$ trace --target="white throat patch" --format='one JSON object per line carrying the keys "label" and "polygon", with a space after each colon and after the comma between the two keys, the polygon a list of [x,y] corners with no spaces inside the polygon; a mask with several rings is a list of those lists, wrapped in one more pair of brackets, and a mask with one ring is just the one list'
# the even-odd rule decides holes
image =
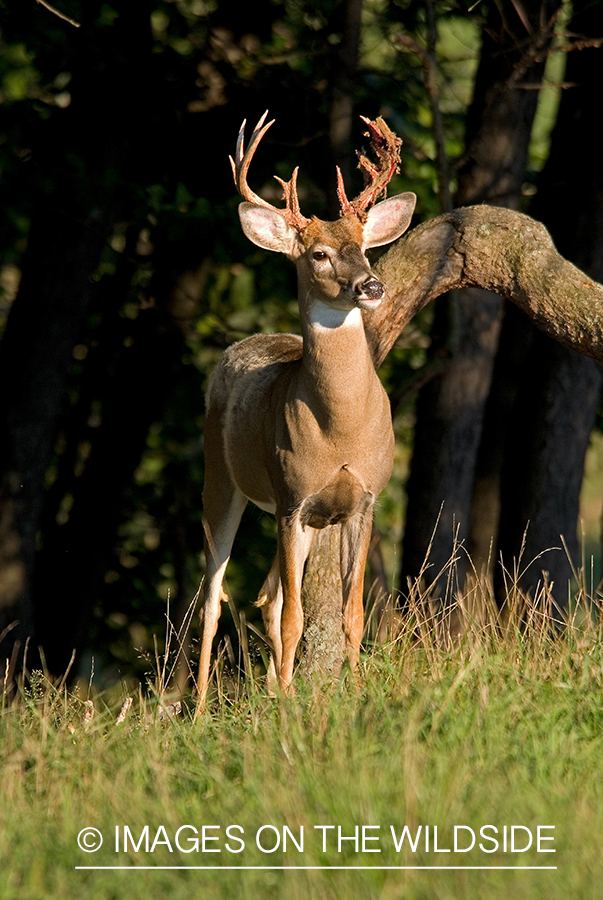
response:
{"label": "white throat patch", "polygon": [[350,309],[341,309],[335,308],[317,299],[312,305],[310,312],[310,320],[313,325],[320,328],[331,329],[339,327],[343,325],[358,325],[361,321],[361,311],[357,306]]}

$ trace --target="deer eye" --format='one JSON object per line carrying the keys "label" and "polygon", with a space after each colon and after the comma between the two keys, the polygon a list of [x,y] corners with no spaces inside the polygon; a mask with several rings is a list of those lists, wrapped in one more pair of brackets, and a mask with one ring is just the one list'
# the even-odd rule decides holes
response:
{"label": "deer eye", "polygon": [[323,251],[315,251],[313,254],[313,259],[318,261],[323,260],[327,258],[327,253]]}

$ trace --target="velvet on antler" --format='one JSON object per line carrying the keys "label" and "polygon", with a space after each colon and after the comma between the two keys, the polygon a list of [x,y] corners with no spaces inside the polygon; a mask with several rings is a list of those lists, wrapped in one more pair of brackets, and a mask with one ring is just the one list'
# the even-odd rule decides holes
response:
{"label": "velvet on antler", "polygon": [[[401,140],[394,134],[381,117],[372,122],[368,117],[360,116],[368,128],[366,135],[370,139],[377,162],[372,162],[364,153],[358,152],[359,166],[364,175],[365,187],[355,199],[348,201],[340,168],[337,166],[337,190],[342,216],[354,215],[364,223],[368,211],[387,190],[387,186],[399,168]],[[277,176],[276,180],[281,184],[286,205],[284,209],[277,208],[252,191],[247,182],[247,174],[251,161],[260,142],[275,120],[266,123],[267,110],[258,122],[251,136],[248,147],[244,149],[244,136],[246,120],[242,123],[237,140],[235,159],[230,157],[234,180],[238,191],[244,199],[261,207],[278,212],[288,223],[301,232],[311,221],[301,213],[297,188],[298,166],[294,169],[290,181],[286,182]]]}
{"label": "velvet on antler", "polygon": [[401,139],[394,134],[380,116],[374,122],[365,117],[360,116],[368,127],[366,134],[370,139],[378,163],[373,163],[365,154],[358,152],[359,162],[358,166],[364,174],[365,186],[361,193],[351,202],[347,198],[340,169],[337,166],[338,188],[338,197],[343,215],[355,215],[364,221],[368,210],[381,196],[386,194],[387,187],[393,176],[399,170]]}

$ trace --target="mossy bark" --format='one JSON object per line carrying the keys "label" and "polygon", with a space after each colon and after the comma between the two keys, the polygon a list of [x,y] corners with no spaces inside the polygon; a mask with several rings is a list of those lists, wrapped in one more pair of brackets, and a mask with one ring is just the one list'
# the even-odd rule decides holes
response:
{"label": "mossy bark", "polygon": [[339,526],[330,526],[316,533],[312,551],[305,569],[302,594],[302,602],[304,610],[304,634],[298,651],[300,671],[307,677],[330,675],[337,677],[341,668],[344,652],[344,645],[342,625],[342,589],[339,560]]}
{"label": "mossy bark", "polygon": [[463,287],[476,286],[499,294],[518,305],[541,330],[559,342],[595,359],[603,359],[603,287],[565,259],[558,253],[545,227],[527,215],[498,207],[477,206],[461,208],[441,215],[419,226],[399,240],[374,268],[387,287],[387,297],[378,309],[365,315],[365,326],[374,361],[379,366],[408,322],[431,300],[447,291]]}

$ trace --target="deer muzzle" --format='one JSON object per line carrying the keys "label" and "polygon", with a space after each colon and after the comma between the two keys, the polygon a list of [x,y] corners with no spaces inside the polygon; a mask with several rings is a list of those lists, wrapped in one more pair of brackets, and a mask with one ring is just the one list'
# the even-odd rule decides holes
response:
{"label": "deer muzzle", "polygon": [[371,276],[363,282],[356,285],[355,289],[357,305],[362,309],[370,310],[376,308],[383,298],[385,291],[383,284],[373,276]]}
{"label": "deer muzzle", "polygon": [[359,291],[360,295],[363,295],[372,300],[381,300],[384,294],[384,285],[375,278],[369,278],[361,285]]}

